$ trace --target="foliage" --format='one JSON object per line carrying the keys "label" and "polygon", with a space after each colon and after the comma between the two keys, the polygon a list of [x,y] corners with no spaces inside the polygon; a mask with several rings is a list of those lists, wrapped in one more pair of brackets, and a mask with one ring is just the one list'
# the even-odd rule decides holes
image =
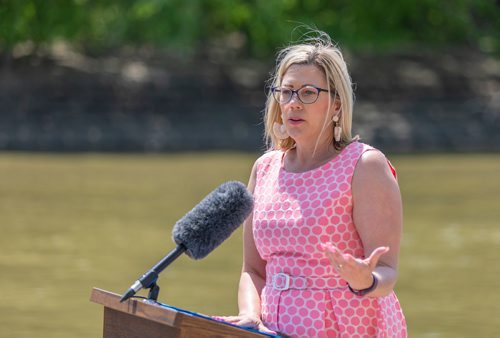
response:
{"label": "foliage", "polygon": [[433,0],[379,1],[353,0],[286,0],[280,1],[258,0],[252,1],[242,0],[54,0],[0,0],[0,50],[11,50],[16,44],[31,41],[36,47],[61,38],[87,50],[100,51],[125,45],[166,47],[184,52],[194,52],[215,44],[238,49],[243,55],[253,57],[266,57],[274,53],[275,48],[300,37],[300,33],[294,32],[294,28],[303,24],[326,31],[345,46],[356,49],[384,50],[411,47],[429,47],[453,44],[465,44],[482,48],[488,52],[500,50],[500,4],[492,0],[457,0],[447,1]]}

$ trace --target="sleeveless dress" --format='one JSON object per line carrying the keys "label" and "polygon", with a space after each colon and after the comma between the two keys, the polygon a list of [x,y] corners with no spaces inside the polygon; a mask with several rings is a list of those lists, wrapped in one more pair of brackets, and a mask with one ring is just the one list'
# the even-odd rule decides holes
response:
{"label": "sleeveless dress", "polygon": [[347,282],[339,277],[320,247],[320,243],[331,242],[344,252],[364,259],[363,246],[352,219],[352,203],[351,182],[356,165],[362,153],[375,149],[360,142],[353,142],[332,160],[315,169],[301,173],[286,172],[283,167],[284,151],[270,151],[259,158],[256,163],[256,184],[254,193],[253,234],[257,250],[266,263],[266,284],[261,293],[262,320],[269,329],[294,337],[407,337],[405,319],[395,292],[383,297],[356,296],[347,289]]}

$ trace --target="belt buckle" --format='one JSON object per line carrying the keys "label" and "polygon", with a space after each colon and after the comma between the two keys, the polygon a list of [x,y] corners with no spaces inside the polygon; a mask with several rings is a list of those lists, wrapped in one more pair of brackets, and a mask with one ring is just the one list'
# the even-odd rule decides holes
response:
{"label": "belt buckle", "polygon": [[[272,284],[274,289],[282,291],[284,290],[288,290],[290,286],[290,277],[288,274],[282,273],[276,273],[272,278]],[[281,278],[279,277],[283,277],[285,281],[284,284],[286,285],[282,286],[278,286],[278,278]]]}

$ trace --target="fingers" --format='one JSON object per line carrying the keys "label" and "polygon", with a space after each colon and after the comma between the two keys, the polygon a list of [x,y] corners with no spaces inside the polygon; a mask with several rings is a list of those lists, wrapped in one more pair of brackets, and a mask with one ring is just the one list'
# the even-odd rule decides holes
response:
{"label": "fingers", "polygon": [[367,264],[373,272],[381,256],[389,251],[391,248],[384,246],[376,248],[370,255],[369,257],[363,260],[357,259],[349,254],[343,254],[340,250],[330,243],[322,243],[321,246],[335,269],[339,272],[347,266],[353,267],[360,264]]}
{"label": "fingers", "polygon": [[265,333],[275,335],[278,333],[269,329],[265,326],[264,325],[262,322],[258,327],[258,330]]}
{"label": "fingers", "polygon": [[322,243],[321,246],[324,250],[326,255],[329,259],[333,266],[338,272],[344,268],[344,266],[345,266],[351,263],[353,258],[351,255],[342,254],[337,248],[330,243]]}
{"label": "fingers", "polygon": [[369,257],[365,259],[355,257],[349,254],[343,254],[340,250],[330,243],[321,244],[321,245],[326,255],[330,261],[333,267],[341,278],[342,278],[352,287],[359,290],[367,288],[372,284],[373,280],[372,274],[376,267],[381,256],[389,251],[389,247],[379,247],[372,251]]}
{"label": "fingers", "polygon": [[247,328],[251,328],[256,329],[262,332],[275,335],[276,332],[269,329],[263,324],[261,320],[259,320],[243,316],[212,316],[213,320],[222,321],[231,324]]}
{"label": "fingers", "polygon": [[228,323],[235,324],[235,323],[240,321],[241,319],[241,317],[235,316],[212,316],[213,319],[219,321],[223,321]]}
{"label": "fingers", "polygon": [[381,256],[388,252],[391,249],[388,247],[379,247],[374,250],[373,251],[369,257],[365,260],[367,263],[372,269],[373,270],[376,266]]}

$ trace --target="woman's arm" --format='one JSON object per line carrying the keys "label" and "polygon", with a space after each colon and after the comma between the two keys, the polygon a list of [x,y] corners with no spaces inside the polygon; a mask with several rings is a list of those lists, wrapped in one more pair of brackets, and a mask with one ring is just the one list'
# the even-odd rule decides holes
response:
{"label": "woman's arm", "polygon": [[[242,326],[255,328],[261,331],[273,334],[275,333],[264,326],[261,319],[261,308],[260,295],[262,290],[265,285],[265,278],[266,280],[265,269],[266,263],[261,258],[256,248],[253,236],[253,218],[251,213],[243,224],[243,263],[238,292],[238,300],[239,312],[238,316],[219,317],[222,319],[233,324]],[[256,166],[254,163],[248,185],[248,190],[253,194],[255,189],[256,175]]]}
{"label": "woman's arm", "polygon": [[[378,287],[369,295],[374,296],[381,296],[389,294],[396,284],[402,227],[402,202],[399,187],[384,155],[378,151],[367,151],[361,157],[356,168],[352,182],[353,204],[353,214],[354,222],[364,247],[365,257],[368,257],[380,247],[388,247],[389,251],[382,251],[373,272],[378,280]],[[371,286],[372,277],[368,275],[368,282],[362,283],[362,279],[352,282],[351,287],[357,289],[361,289]]]}
{"label": "woman's arm", "polygon": [[373,282],[372,272],[378,281],[378,286],[367,295],[372,296],[383,296],[389,294],[393,289],[396,283],[402,226],[402,204],[399,187],[384,155],[378,151],[367,151],[361,157],[356,167],[352,182],[353,208],[353,220],[364,247],[365,259],[357,259],[350,255],[341,253],[338,249],[327,245],[325,252],[341,275],[353,289],[360,290],[370,287]]}
{"label": "woman's arm", "polygon": [[[253,219],[252,214],[244,221],[243,228],[243,264],[238,293],[239,315],[253,316],[260,318],[261,313],[260,294],[265,284],[265,261],[262,260],[256,248],[253,236]],[[255,189],[256,173],[256,166],[254,165],[249,181],[248,188],[253,194]]]}

